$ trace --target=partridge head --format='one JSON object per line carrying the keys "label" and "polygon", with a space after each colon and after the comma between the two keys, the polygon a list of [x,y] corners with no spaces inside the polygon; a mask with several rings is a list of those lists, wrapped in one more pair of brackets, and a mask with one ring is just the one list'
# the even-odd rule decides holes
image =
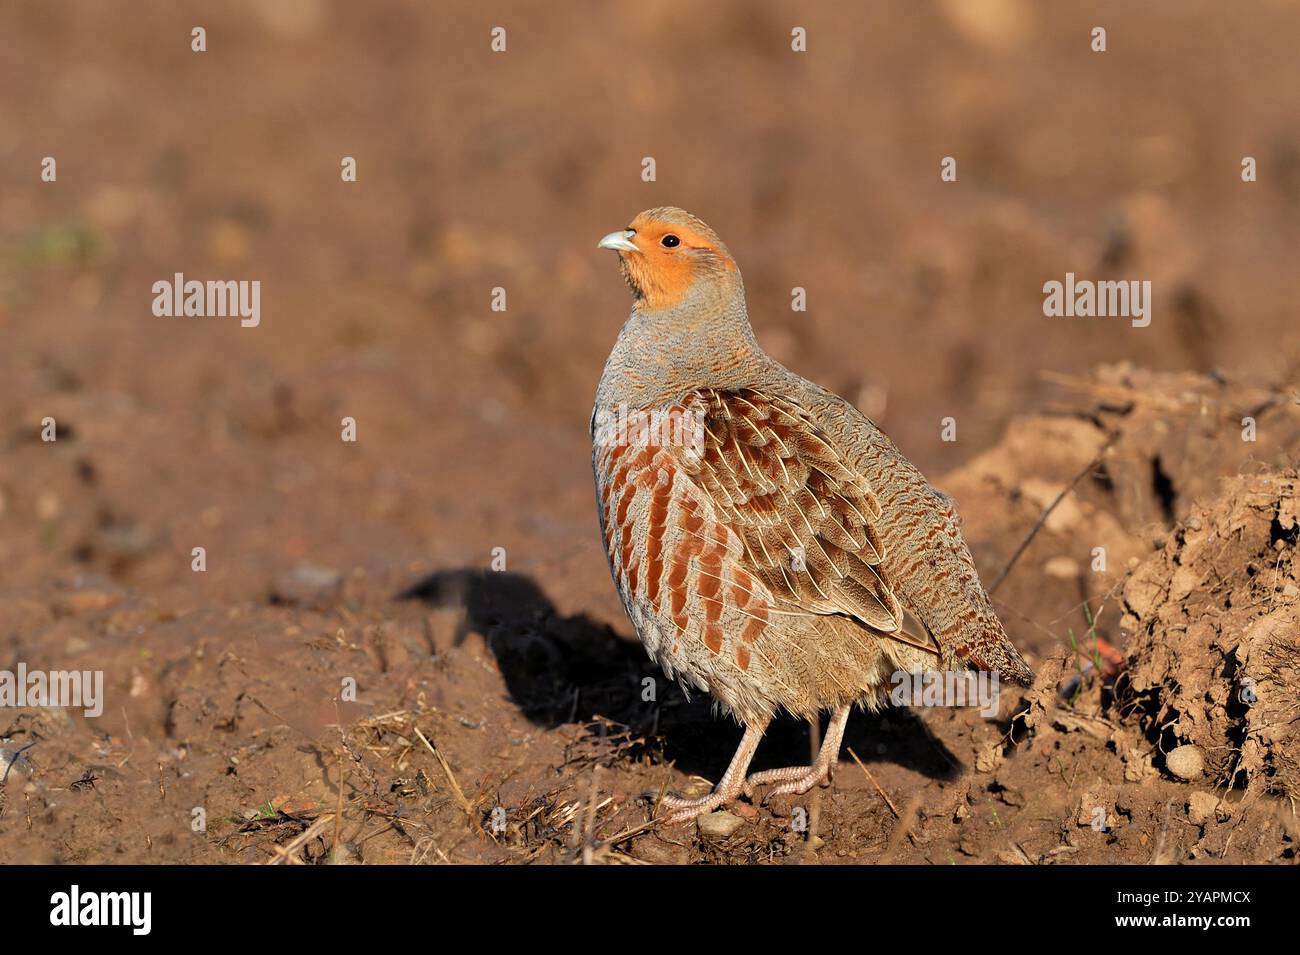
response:
{"label": "partridge head", "polygon": [[610,233],[601,240],[597,247],[617,251],[624,278],[643,308],[650,310],[672,308],[681,304],[696,285],[716,290],[743,293],[738,269],[726,246],[706,224],[682,210],[667,208],[640,213],[626,229]]}

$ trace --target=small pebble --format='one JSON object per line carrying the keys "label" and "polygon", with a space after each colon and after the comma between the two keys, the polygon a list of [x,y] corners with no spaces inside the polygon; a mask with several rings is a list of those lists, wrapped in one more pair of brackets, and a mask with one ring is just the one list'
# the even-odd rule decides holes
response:
{"label": "small pebble", "polygon": [[720,810],[697,818],[697,825],[700,835],[707,838],[724,839],[732,835],[745,822],[738,816],[725,810]]}
{"label": "small pebble", "polygon": [[294,606],[308,606],[327,601],[333,596],[342,576],[336,570],[306,561],[299,561],[275,578],[271,590],[272,603]]}
{"label": "small pebble", "polygon": [[1200,751],[1195,745],[1181,745],[1166,754],[1165,765],[1170,774],[1183,781],[1191,781],[1201,777],[1204,769],[1204,760]]}
{"label": "small pebble", "polygon": [[332,847],[329,856],[329,865],[356,865],[362,863],[355,843],[339,843]]}

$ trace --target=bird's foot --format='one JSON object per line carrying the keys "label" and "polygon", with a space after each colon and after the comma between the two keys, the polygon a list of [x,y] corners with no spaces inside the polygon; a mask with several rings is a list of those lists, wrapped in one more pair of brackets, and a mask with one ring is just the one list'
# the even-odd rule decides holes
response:
{"label": "bird's foot", "polygon": [[723,781],[709,794],[703,797],[691,799],[666,795],[660,798],[659,808],[671,812],[664,819],[665,824],[673,824],[690,820],[714,810],[734,800],[741,794],[742,784],[739,780],[734,783]]}
{"label": "bird's foot", "polygon": [[709,795],[696,799],[684,799],[680,797],[662,796],[659,807],[672,813],[663,820],[671,824],[695,818],[737,798],[744,788],[745,774],[768,723],[768,718],[746,724],[744,735],[725,774]]}
{"label": "bird's foot", "polygon": [[832,767],[830,761],[819,760],[810,766],[790,767],[763,771],[750,775],[745,781],[743,788],[746,795],[752,798],[755,787],[772,783],[780,783],[765,795],[763,802],[774,796],[786,794],[804,794],[814,787],[829,783],[832,775]]}
{"label": "bird's foot", "polygon": [[826,736],[813,763],[806,767],[792,767],[763,771],[748,776],[743,785],[743,792],[752,798],[755,786],[776,783],[780,784],[767,793],[763,801],[777,795],[788,794],[804,794],[815,786],[829,783],[832,778],[852,704],[843,704],[836,708],[828,725]]}

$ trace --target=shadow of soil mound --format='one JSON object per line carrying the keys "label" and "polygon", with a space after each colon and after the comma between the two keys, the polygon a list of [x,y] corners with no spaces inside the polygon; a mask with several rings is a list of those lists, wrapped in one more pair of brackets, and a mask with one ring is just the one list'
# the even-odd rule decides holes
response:
{"label": "shadow of soil mound", "polygon": [[[1172,533],[1164,547],[1134,570],[1124,587],[1124,629],[1132,634],[1128,642],[1129,670],[1119,689],[1129,695],[1149,740],[1156,744],[1171,775],[1198,779],[1202,772],[1217,786],[1242,787],[1296,798],[1300,793],[1297,758],[1300,730],[1295,711],[1300,694],[1300,564],[1297,560],[1297,539],[1300,535],[1300,484],[1295,471],[1270,471],[1226,480],[1219,496],[1196,507]],[[1168,755],[1181,746],[1178,766]]]}

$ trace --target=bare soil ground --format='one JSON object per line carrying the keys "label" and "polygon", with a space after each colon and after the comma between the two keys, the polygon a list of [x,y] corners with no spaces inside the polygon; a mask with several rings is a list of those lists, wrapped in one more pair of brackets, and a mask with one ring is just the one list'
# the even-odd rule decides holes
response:
{"label": "bare soil ground", "polygon": [[[1297,477],[1282,467],[1300,435],[1300,406],[1292,394],[1106,368],[1065,411],[1016,419],[1004,440],[940,482],[963,503],[964,526],[987,577],[1005,564],[1052,497],[1087,474],[1046,520],[997,594],[1002,616],[1041,674],[1035,690],[1004,694],[996,721],[968,709],[902,710],[854,718],[834,788],[735,810],[732,832],[700,833],[695,826],[647,827],[657,792],[703,789],[724,767],[738,731],[664,682],[617,614],[601,617],[559,605],[539,579],[564,580],[577,571],[523,572],[414,564],[337,572],[294,558],[251,600],[181,607],[115,580],[114,567],[138,558],[113,550],[111,527],[95,531],[84,571],[0,597],[13,655],[32,667],[105,669],[111,708],[95,721],[57,710],[19,712],[4,732],[10,752],[31,741],[0,794],[0,839],[9,858],[57,861],[267,861],[288,844],[295,858],[367,861],[884,861],[920,862],[1281,861],[1295,858],[1295,701],[1297,697]],[[804,727],[783,720],[764,743],[759,765],[794,763],[809,752]],[[34,442],[16,450],[57,494],[60,478],[98,488]],[[1184,462],[1250,456],[1243,475],[1219,483]],[[1168,752],[1195,745],[1204,771],[1182,780],[1165,765]],[[1201,503],[1164,489],[1161,471],[1206,484]],[[1253,406],[1262,437],[1246,452],[1234,421]],[[1129,658],[1117,674],[1097,652],[1097,636],[1126,648]],[[606,584],[598,565],[580,585],[596,593]],[[194,808],[205,810],[206,833],[189,831]],[[357,702],[339,702],[344,681],[356,681]],[[642,699],[645,680],[657,680],[655,701]]]}
{"label": "bare soil ground", "polygon": [[[1289,862],[1296,857],[1298,335],[1300,168],[1295,4],[1273,3],[1241,18],[1210,3],[1047,10],[1026,2],[809,6],[810,53],[792,61],[783,4],[590,4],[576,23],[537,5],[502,5],[510,52],[488,52],[489,17],[474,4],[353,5],[297,0],[274,4],[10,5],[0,22],[0,668],[102,669],[108,705],[97,720],[62,709],[0,709],[0,862],[904,862],[908,863]],[[996,721],[962,708],[854,715],[833,788],[738,809],[713,829],[646,826],[659,791],[702,792],[724,769],[740,730],[665,683],[633,636],[612,588],[597,536],[586,426],[595,379],[629,303],[612,263],[591,246],[641,208],[669,202],[693,209],[719,229],[742,264],[759,339],[796,370],[857,401],[957,503],[983,578],[992,584],[1059,492],[1071,486],[995,593],[1000,614],[1041,675],[1034,690],[1004,694]],[[1152,326],[1045,319],[1041,284],[1066,272],[1155,282]],[[174,274],[263,280],[263,324],[154,318],[150,285]],[[781,720],[760,749],[756,769],[806,760],[807,728]],[[1109,24],[1112,48],[1101,60],[1085,46],[1095,16]],[[1247,187],[1237,174],[1246,152],[1268,173]],[[959,156],[959,182],[938,182],[942,155]],[[339,182],[342,155],[358,156],[359,182]],[[190,53],[189,29],[208,27],[209,53]],[[58,183],[37,179],[44,155],[58,156]],[[809,289],[809,312],[789,311],[794,285]],[[644,155],[658,157],[659,181],[639,181]],[[358,442],[339,441],[342,417],[358,421]],[[945,415],[958,418],[958,442],[939,439]],[[492,288],[507,288],[508,311],[490,311]],[[42,418],[58,421],[58,441],[40,441]],[[207,571],[191,571],[193,547],[206,548]]]}

